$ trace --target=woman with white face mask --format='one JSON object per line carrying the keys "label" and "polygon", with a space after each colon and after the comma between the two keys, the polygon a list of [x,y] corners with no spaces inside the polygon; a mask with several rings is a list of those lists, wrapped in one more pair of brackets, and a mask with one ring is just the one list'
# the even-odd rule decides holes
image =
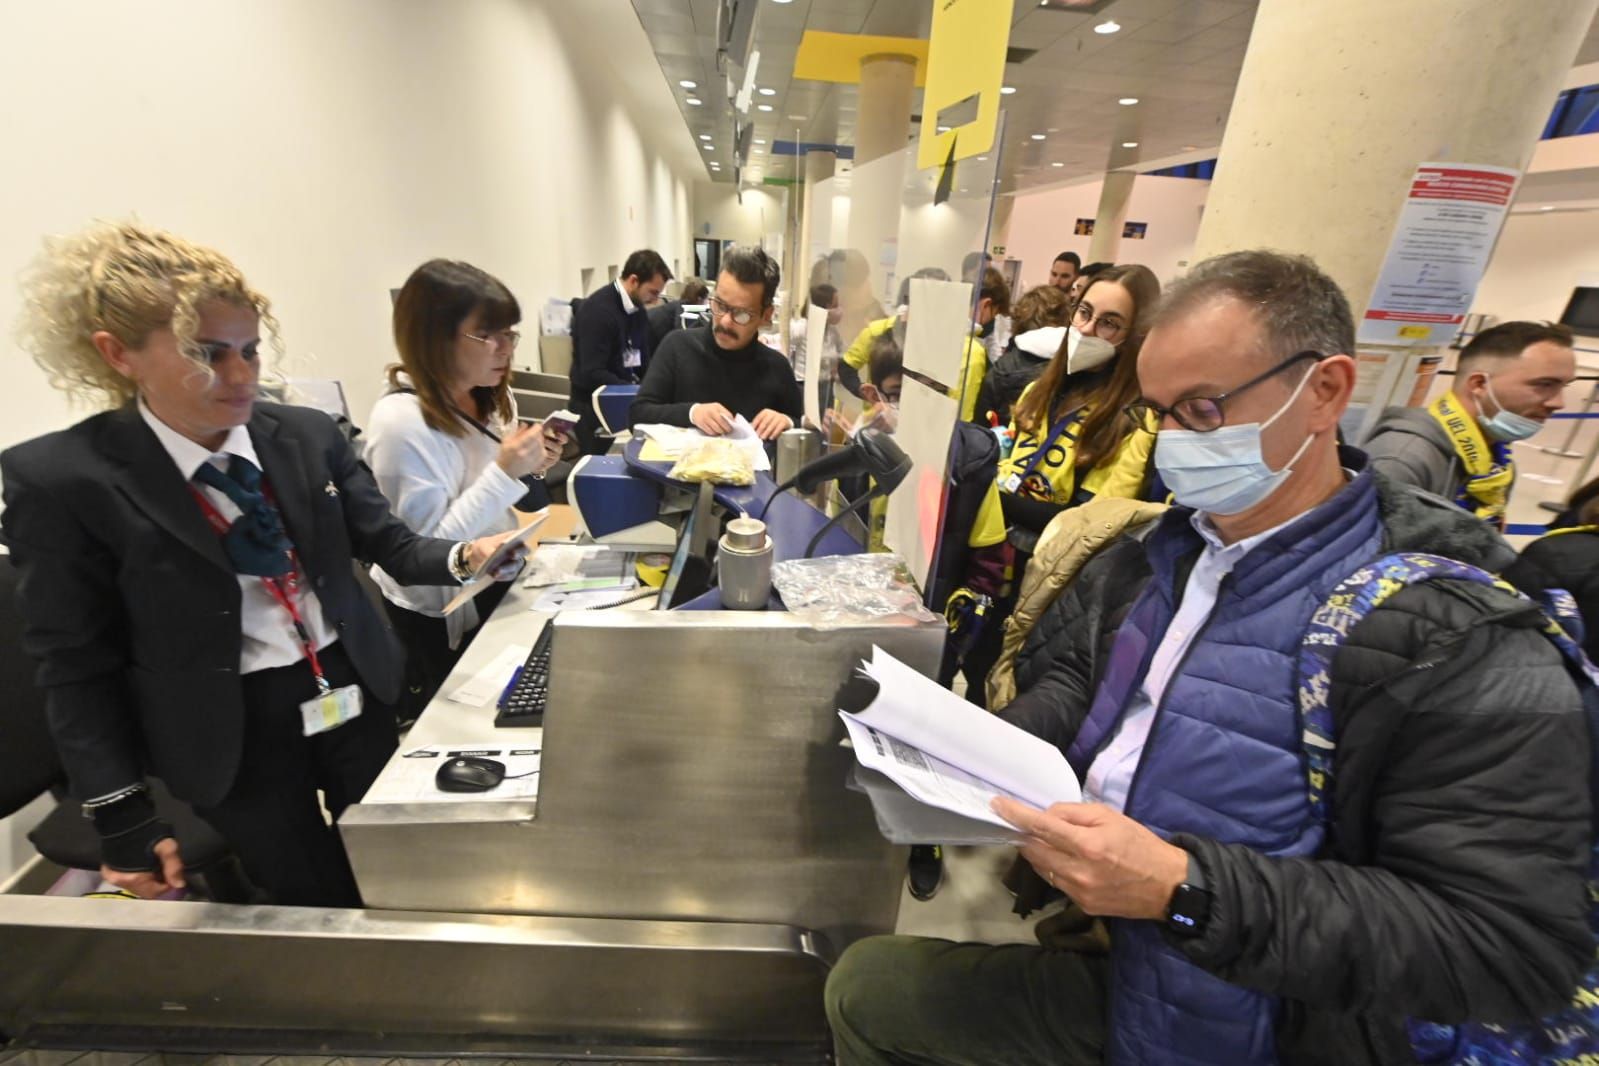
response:
{"label": "woman with white face mask", "polygon": [[1070,325],[1049,367],[1019,398],[1010,427],[1013,451],[1000,461],[996,481],[982,505],[968,540],[974,558],[966,590],[992,599],[979,626],[963,641],[958,623],[951,646],[968,681],[968,698],[980,703],[984,680],[999,652],[1003,621],[1008,615],[1027,564],[1042,532],[1058,513],[1099,496],[1138,498],[1148,489],[1153,435],[1138,432],[1121,410],[1138,396],[1137,356],[1147,324],[1160,297],[1160,282],[1147,267],[1127,264],[1098,272],[1076,307]]}

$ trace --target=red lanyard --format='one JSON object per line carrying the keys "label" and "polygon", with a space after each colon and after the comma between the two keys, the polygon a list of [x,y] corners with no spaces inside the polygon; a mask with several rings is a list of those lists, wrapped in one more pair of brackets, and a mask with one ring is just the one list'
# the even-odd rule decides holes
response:
{"label": "red lanyard", "polygon": [[[263,576],[259,577],[271,596],[290,616],[303,651],[310,665],[319,689],[325,693],[330,687],[321,669],[315,645],[298,607],[299,586],[297,553],[291,549],[289,553],[291,565],[289,574],[282,578]],[[225,518],[207,496],[191,483],[189,487],[206,518],[219,536],[226,536],[232,524]],[[275,508],[275,501],[268,487],[263,483],[263,493]]]}

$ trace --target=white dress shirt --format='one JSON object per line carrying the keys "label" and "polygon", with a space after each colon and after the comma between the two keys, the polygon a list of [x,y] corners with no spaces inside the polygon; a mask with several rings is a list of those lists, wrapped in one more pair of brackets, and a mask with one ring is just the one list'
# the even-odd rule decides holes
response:
{"label": "white dress shirt", "polygon": [[[512,508],[528,492],[526,485],[506,473],[496,461],[500,445],[479,430],[468,426],[466,435],[456,437],[426,425],[418,396],[396,391],[381,398],[374,407],[366,431],[366,448],[363,456],[396,517],[419,535],[462,541],[515,529],[519,524]],[[460,591],[460,586],[403,586],[376,565],[370,572],[386,598],[397,606],[431,617],[442,617],[444,606]],[[479,621],[475,605],[470,603],[445,618],[451,647],[458,646],[460,638]],[[490,426],[490,430],[501,434],[505,427]]]}
{"label": "white dress shirt", "polygon": [[1139,764],[1160,703],[1175,672],[1216,606],[1221,582],[1250,551],[1297,518],[1229,545],[1223,543],[1207,515],[1195,512],[1191,522],[1206,543],[1191,572],[1178,609],[1151,658],[1142,683],[1113,732],[1091,764],[1083,781],[1084,800],[1124,810],[1134,775]]}
{"label": "white dress shirt", "polygon": [[621,299],[623,308],[625,313],[630,316],[638,310],[638,306],[627,293],[620,279],[612,283],[617,291]]}
{"label": "white dress shirt", "polygon": [[[268,590],[264,581],[256,575],[237,575],[241,590],[241,674],[291,665],[305,658],[304,648],[287,611]],[[185,478],[209,500],[223,517],[231,522],[242,512],[222,491],[192,481],[195,473],[207,461],[226,473],[230,456],[237,456],[263,469],[246,427],[233,428],[219,451],[214,453],[167,426],[141,400],[140,413]],[[337,633],[327,624],[319,601],[302,573],[297,606],[318,651],[334,642]]]}

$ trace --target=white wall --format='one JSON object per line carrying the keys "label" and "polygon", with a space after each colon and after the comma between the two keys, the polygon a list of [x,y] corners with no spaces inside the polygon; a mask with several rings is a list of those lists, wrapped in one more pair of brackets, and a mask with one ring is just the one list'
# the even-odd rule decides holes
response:
{"label": "white wall", "polygon": [[731,183],[702,181],[695,184],[693,200],[693,237],[732,240],[742,244],[758,244],[787,232],[788,190],[782,187],[765,186],[744,188],[741,204],[735,187]]}
{"label": "white wall", "polygon": [[[529,321],[547,297],[577,295],[583,268],[604,272],[643,245],[690,264],[690,187],[705,171],[629,0],[227,0],[163,0],[139,5],[107,0],[54,0],[47,4],[0,4],[0,121],[9,145],[0,179],[0,346],[13,366],[0,397],[0,446],[64,425],[75,417],[11,340],[18,302],[14,279],[46,234],[73,231],[94,217],[138,217],[224,251],[274,303],[295,374],[343,378],[359,422],[378,396],[381,367],[392,359],[389,290],[432,255],[466,259],[500,276],[517,293]],[[537,359],[530,341],[518,362]]]}
{"label": "white wall", "polygon": [[[1149,267],[1165,284],[1180,275],[1191,255],[1200,224],[1201,210],[1210,187],[1209,181],[1141,175],[1135,181],[1128,208],[1127,221],[1148,223],[1147,238],[1122,240],[1117,263],[1138,263]],[[1005,244],[1007,257],[1022,260],[1023,290],[1046,282],[1055,256],[1064,251],[1074,251],[1086,262],[1091,237],[1072,234],[1077,218],[1095,218],[1103,182],[1096,181],[1016,196]]]}
{"label": "white wall", "polygon": [[[1474,301],[1473,312],[1496,315],[1500,320],[1515,319],[1558,320],[1574,288],[1580,284],[1599,285],[1599,210],[1514,213],[1509,216]],[[1578,343],[1591,348],[1599,348],[1599,339],[1588,338]]]}

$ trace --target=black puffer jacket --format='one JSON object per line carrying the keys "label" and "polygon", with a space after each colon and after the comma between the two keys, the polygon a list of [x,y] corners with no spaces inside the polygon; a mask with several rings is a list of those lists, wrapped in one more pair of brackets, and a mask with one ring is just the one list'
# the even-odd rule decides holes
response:
{"label": "black puffer jacket", "polygon": [[[1594,952],[1587,921],[1586,865],[1591,837],[1590,741],[1577,690],[1556,650],[1538,630],[1539,614],[1497,589],[1439,580],[1401,590],[1353,631],[1333,663],[1331,697],[1338,739],[1334,794],[1335,846],[1317,861],[1274,859],[1241,847],[1181,835],[1174,841],[1194,853],[1215,896],[1205,935],[1176,945],[1198,965],[1233,983],[1283,998],[1279,1043],[1283,1063],[1345,1066],[1412,1062],[1403,1019],[1504,1021],[1535,1017],[1563,1005]],[[1108,546],[1039,622],[1017,665],[1023,691],[1001,716],[1065,749],[1081,726],[1110,644],[1109,628],[1124,614],[1150,575],[1140,544]],[[1502,538],[1458,508],[1378,477],[1386,550],[1430,551],[1499,572],[1514,559]]]}
{"label": "black puffer jacket", "polygon": [[1599,530],[1584,527],[1534,541],[1525,548],[1516,562],[1504,571],[1505,578],[1536,599],[1546,590],[1559,587],[1568,591],[1575,599],[1586,629],[1584,649],[1590,659],[1599,662]]}

